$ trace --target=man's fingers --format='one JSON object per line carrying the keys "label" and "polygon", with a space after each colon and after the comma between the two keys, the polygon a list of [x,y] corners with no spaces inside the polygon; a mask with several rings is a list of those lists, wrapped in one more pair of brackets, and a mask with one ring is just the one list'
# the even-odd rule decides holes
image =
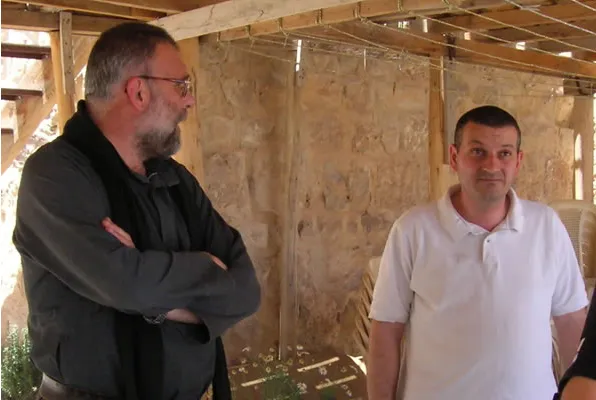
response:
{"label": "man's fingers", "polygon": [[226,265],[217,257],[213,255],[210,254],[211,257],[214,262],[221,268],[227,271],[228,269]]}
{"label": "man's fingers", "polygon": [[105,218],[102,222],[105,230],[114,236],[124,245],[133,249],[135,246],[133,241],[129,234],[118,226],[109,218]]}

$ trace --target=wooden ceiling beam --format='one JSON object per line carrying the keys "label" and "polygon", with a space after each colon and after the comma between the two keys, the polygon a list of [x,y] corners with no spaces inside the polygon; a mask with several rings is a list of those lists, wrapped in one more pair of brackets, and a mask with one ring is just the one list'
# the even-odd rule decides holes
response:
{"label": "wooden ceiling beam", "polygon": [[[2,29],[11,29],[41,31],[53,31],[59,29],[59,13],[18,10],[3,7],[0,16]],[[96,17],[80,15],[73,15],[72,22],[72,28],[73,34],[82,35],[90,35],[97,36],[106,30],[128,20],[108,17]]]}
{"label": "wooden ceiling beam", "polygon": [[[413,37],[409,31],[396,29],[384,28],[378,25],[357,23],[338,24],[337,29],[350,35],[348,36],[331,28],[321,28],[311,29],[306,32],[320,34],[335,39],[339,39],[343,42],[366,44],[353,36],[373,41],[381,46],[393,48],[397,51],[403,50],[417,54],[426,53],[427,55],[442,56],[450,55],[458,61],[507,69],[560,77],[574,77],[580,75],[596,78],[596,64],[593,65],[573,59],[526,50],[520,50],[495,44],[481,43],[471,40],[455,39],[449,46],[444,35],[416,32],[417,37]],[[426,51],[420,51],[422,42],[426,43]]]}
{"label": "wooden ceiling beam", "polygon": [[43,91],[39,90],[28,89],[8,88],[1,88],[1,100],[11,101],[15,101],[25,97],[43,97]]}
{"label": "wooden ceiling beam", "polygon": [[[486,33],[497,38],[513,42],[523,41],[528,42],[535,42],[547,40],[543,36],[556,39],[567,39],[584,37],[588,34],[582,30],[558,23],[553,23],[542,25],[524,28],[542,36],[537,36],[528,32],[513,28],[508,28],[488,31]],[[592,20],[580,21],[573,21],[573,24],[581,28],[596,32],[596,19]],[[473,33],[470,37],[475,40],[486,42],[498,42],[497,40]]]}
{"label": "wooden ceiling beam", "polygon": [[29,4],[46,7],[51,7],[63,11],[75,11],[124,18],[137,20],[150,21],[164,16],[165,14],[143,9],[110,4],[97,3],[87,0],[9,0],[12,2],[23,4]]}
{"label": "wooden ceiling beam", "polygon": [[92,0],[99,3],[109,4],[126,7],[131,7],[141,9],[149,10],[162,13],[171,14],[178,13],[195,9],[223,2],[224,0]]}
{"label": "wooden ceiling beam", "polygon": [[50,48],[45,46],[22,45],[18,44],[8,43],[2,43],[0,47],[0,52],[2,57],[18,58],[29,59],[34,59],[41,60],[50,56]]}
{"label": "wooden ceiling beam", "polygon": [[[448,8],[443,0],[403,0],[399,1],[393,0],[365,0],[358,3],[354,2],[348,4],[325,8],[325,4],[320,4],[316,10],[293,15],[284,16],[281,21],[274,19],[262,22],[258,21],[247,21],[239,27],[227,29],[223,26],[214,32],[222,31],[219,40],[230,40],[243,39],[249,37],[249,32],[246,26],[250,24],[250,36],[257,36],[270,34],[317,26],[323,24],[334,24],[356,20],[360,17],[371,18],[386,15],[393,15],[404,19],[412,16],[412,12],[422,15],[433,15],[448,12]],[[508,4],[505,0],[491,0],[473,1],[465,0],[459,2],[461,7],[472,10],[483,8],[504,6]],[[529,5],[537,4],[540,0],[518,0],[520,4]]]}
{"label": "wooden ceiling beam", "polygon": [[[569,46],[565,44],[554,41],[543,41],[539,43],[539,48],[543,50],[555,53],[571,51],[581,51],[581,49],[574,48]],[[588,37],[564,40],[564,42],[577,46],[585,48],[596,51],[596,37],[591,36]]]}
{"label": "wooden ceiling beam", "polygon": [[[513,10],[499,11],[494,11],[482,13],[485,18],[475,16],[468,14],[439,19],[444,22],[462,28],[460,29],[444,24],[438,23],[434,24],[433,33],[443,33],[456,32],[462,29],[474,31],[479,30],[488,30],[505,28],[505,24],[521,27],[552,23],[553,21],[531,12],[518,9]],[[542,6],[536,10],[541,13],[550,17],[565,21],[575,21],[596,20],[596,13],[587,12],[585,7],[572,3],[562,5]],[[587,1],[584,4],[590,7],[596,8],[596,1]]]}

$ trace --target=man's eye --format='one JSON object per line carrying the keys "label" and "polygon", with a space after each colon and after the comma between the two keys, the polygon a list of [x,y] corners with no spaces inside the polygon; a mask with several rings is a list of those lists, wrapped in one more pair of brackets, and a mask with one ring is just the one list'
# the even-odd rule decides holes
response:
{"label": "man's eye", "polygon": [[482,155],[484,154],[484,150],[476,148],[475,149],[471,149],[473,150],[471,151],[473,155]]}

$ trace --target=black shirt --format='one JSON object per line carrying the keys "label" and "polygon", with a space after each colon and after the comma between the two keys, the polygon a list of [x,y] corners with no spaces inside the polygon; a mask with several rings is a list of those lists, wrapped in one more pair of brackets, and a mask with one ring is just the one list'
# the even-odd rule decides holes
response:
{"label": "black shirt", "polygon": [[[32,359],[40,370],[61,383],[99,394],[117,397],[121,371],[114,335],[113,310],[153,317],[175,308],[188,308],[203,321],[211,341],[199,340],[198,326],[165,321],[161,327],[164,347],[164,399],[197,399],[211,381],[215,356],[214,339],[235,323],[256,311],[260,302],[260,289],[249,256],[243,257],[226,272],[214,264],[207,254],[188,251],[190,241],[186,223],[196,223],[208,229],[212,241],[219,249],[234,246],[228,226],[214,209],[198,183],[186,169],[176,170],[171,166],[165,169],[148,164],[148,177],[130,174],[130,184],[149,222],[152,249],[143,252],[125,247],[101,226],[102,219],[110,215],[109,203],[101,181],[85,157],[65,141],[55,141],[44,146],[29,158],[24,167],[19,194],[14,242],[22,256],[24,281],[29,308],[29,329],[32,342]],[[188,179],[195,188],[195,196],[203,211],[199,221],[184,221],[166,188],[179,183],[179,179]]]}
{"label": "black shirt", "polygon": [[577,355],[574,361],[562,378],[559,385],[559,392],[555,395],[554,400],[558,400],[563,392],[565,387],[571,378],[576,377],[583,377],[596,380],[596,289],[592,296],[586,321],[582,335]]}

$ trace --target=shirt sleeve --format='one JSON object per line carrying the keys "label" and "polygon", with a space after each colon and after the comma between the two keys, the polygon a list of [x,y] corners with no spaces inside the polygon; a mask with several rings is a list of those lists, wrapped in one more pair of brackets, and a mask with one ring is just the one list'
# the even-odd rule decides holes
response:
{"label": "shirt sleeve", "polygon": [[559,399],[562,392],[569,381],[574,377],[583,377],[596,380],[596,295],[596,291],[594,291],[585,324],[577,354],[575,359],[569,368],[565,373],[559,384],[559,392],[555,399]]}
{"label": "shirt sleeve", "polygon": [[410,284],[412,269],[412,260],[410,248],[406,236],[403,231],[403,218],[399,218],[394,224],[389,235],[381,258],[378,276],[375,285],[369,317],[377,321],[406,323],[408,321],[413,294]]}
{"label": "shirt sleeve", "polygon": [[588,302],[585,285],[571,240],[565,227],[556,213],[552,210],[552,218],[555,232],[554,237],[557,245],[558,273],[552,300],[552,307],[551,312],[553,316],[558,316],[577,311],[587,306]]}
{"label": "shirt sleeve", "polygon": [[207,246],[205,250],[222,260],[226,265],[228,269],[226,273],[234,284],[234,289],[219,295],[201,296],[196,297],[185,307],[194,314],[207,326],[209,339],[219,336],[226,330],[241,320],[256,312],[260,305],[261,297],[260,285],[257,279],[254,267],[240,233],[226,222],[213,206],[210,200],[197,181],[183,166],[178,166],[183,169],[182,175],[195,190],[195,196],[200,212],[200,220],[186,222],[200,225],[205,231],[207,239]]}
{"label": "shirt sleeve", "polygon": [[82,156],[72,148],[57,147],[53,144],[41,149],[30,157],[24,166],[18,197],[16,226],[13,238],[16,247],[29,266],[43,268],[77,294],[94,302],[123,311],[152,316],[176,308],[182,308],[198,296],[217,296],[233,291],[235,283],[231,276],[220,268],[204,253],[194,252],[141,251],[124,246],[114,237],[103,229],[101,221],[109,215],[109,206],[101,181]]}

